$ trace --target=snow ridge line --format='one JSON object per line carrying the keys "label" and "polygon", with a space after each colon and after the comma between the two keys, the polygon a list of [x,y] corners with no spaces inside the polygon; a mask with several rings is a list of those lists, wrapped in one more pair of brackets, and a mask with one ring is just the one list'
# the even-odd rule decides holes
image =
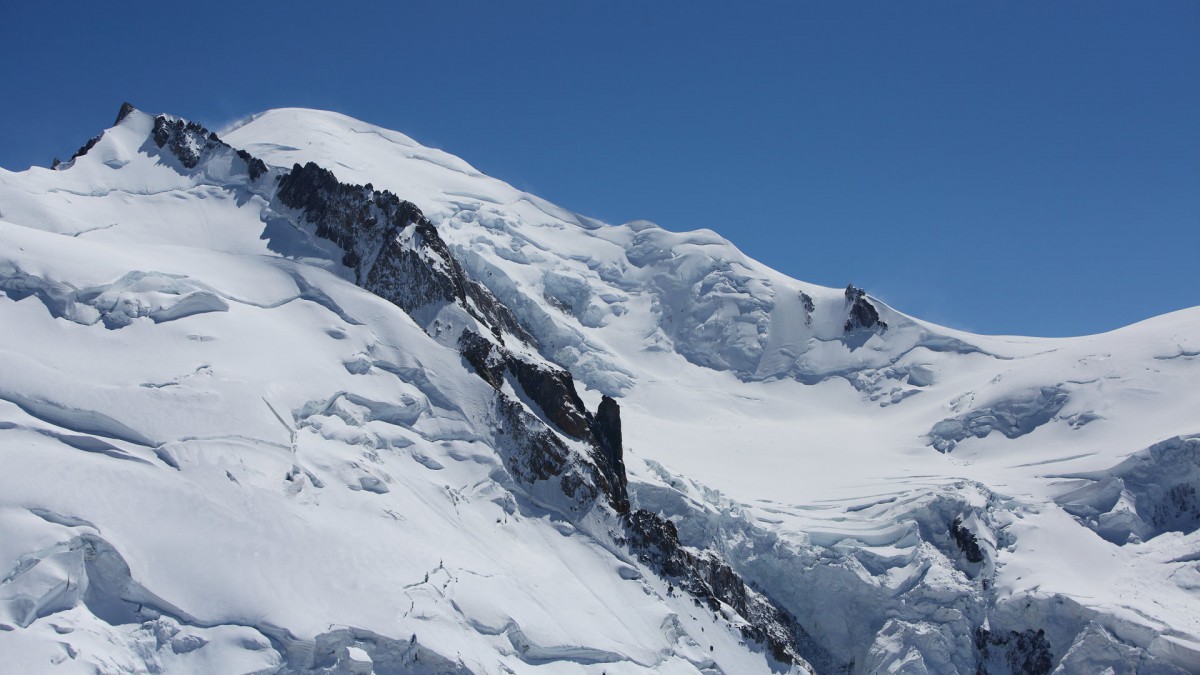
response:
{"label": "snow ridge line", "polygon": [[[310,162],[277,177],[276,199],[316,226],[316,234],[337,244],[343,250],[343,264],[354,269],[357,284],[413,314],[434,303],[456,303],[487,331],[467,329],[459,336],[458,347],[477,374],[495,388],[501,419],[505,420],[518,450],[505,458],[515,475],[531,482],[557,477],[563,493],[587,513],[599,492],[606,495],[626,534],[617,541],[631,547],[662,576],[684,579],[683,588],[715,609],[724,607],[739,616],[744,636],[768,645],[776,661],[811,669],[804,653],[825,658],[790,612],[768,597],[747,589],[740,576],[712,550],[698,557],[685,551],[675,538],[657,535],[673,528],[663,517],[644,511],[630,515],[621,449],[619,406],[605,395],[595,416],[583,408],[570,373],[553,364],[536,364],[503,348],[506,337],[536,348],[536,342],[510,309],[497,300],[486,287],[470,278],[433,227],[416,206],[387,191],[337,182],[332,173]],[[503,393],[491,350],[496,350],[512,380],[549,419],[549,424],[526,411],[527,407]],[[558,433],[584,441],[594,449],[590,461],[580,462],[568,458],[574,454],[558,438]]]}

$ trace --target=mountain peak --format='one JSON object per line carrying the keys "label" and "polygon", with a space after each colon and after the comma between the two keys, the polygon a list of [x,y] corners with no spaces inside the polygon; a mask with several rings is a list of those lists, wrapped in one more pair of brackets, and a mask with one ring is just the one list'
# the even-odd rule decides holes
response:
{"label": "mountain peak", "polygon": [[114,122],[113,126],[120,124],[128,115],[137,109],[129,102],[124,102],[121,106]]}
{"label": "mountain peak", "polygon": [[82,669],[166,672],[535,672],[564,670],[761,673],[1198,671],[1200,663],[1200,604],[1192,568],[1200,534],[1196,369],[1200,361],[1200,310],[1178,312],[1104,335],[1057,340],[969,335],[910,318],[854,286],[834,290],[789,278],[748,257],[714,231],[670,232],[643,220],[611,226],[544,201],[406,136],[332,112],[285,108],[253,115],[218,134],[175,115],[150,115],[123,104],[116,122],[56,171],[0,172],[0,607],[0,650],[12,670],[34,673],[56,658]]}

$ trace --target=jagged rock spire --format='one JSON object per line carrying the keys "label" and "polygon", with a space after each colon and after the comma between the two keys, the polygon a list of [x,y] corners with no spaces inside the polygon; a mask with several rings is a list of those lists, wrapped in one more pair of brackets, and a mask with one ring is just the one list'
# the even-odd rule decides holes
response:
{"label": "jagged rock spire", "polygon": [[123,102],[120,108],[117,116],[113,124],[113,126],[119,125],[128,115],[137,109],[129,102]]}

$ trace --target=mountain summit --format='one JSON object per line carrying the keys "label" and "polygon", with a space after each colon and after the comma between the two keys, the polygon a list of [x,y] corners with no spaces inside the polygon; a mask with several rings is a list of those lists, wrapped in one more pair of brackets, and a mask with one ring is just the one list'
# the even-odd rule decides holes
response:
{"label": "mountain summit", "polygon": [[0,655],[13,672],[578,673],[969,673],[1200,672],[1200,308],[1176,312],[1106,334],[1066,339],[978,336],[907,317],[853,284],[835,290],[793,280],[747,257],[713,231],[671,232],[643,220],[612,226],[547,203],[406,136],[331,112],[284,108],[255,115],[216,133],[181,117],[147,114],[126,103],[111,126],[63,163],[0,176]]}

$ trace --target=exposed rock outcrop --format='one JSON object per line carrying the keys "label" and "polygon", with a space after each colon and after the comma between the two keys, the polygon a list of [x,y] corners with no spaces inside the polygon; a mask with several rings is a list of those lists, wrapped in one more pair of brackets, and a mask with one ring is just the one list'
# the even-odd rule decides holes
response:
{"label": "exposed rock outcrop", "polygon": [[826,667],[831,665],[830,656],[815,643],[791,613],[767,597],[747,587],[743,579],[723,560],[710,550],[696,555],[681,545],[675,523],[649,511],[640,509],[631,513],[628,518],[628,544],[644,563],[649,564],[661,574],[677,582],[681,588],[713,612],[721,612],[723,607],[730,608],[746,621],[740,628],[745,637],[767,646],[774,658],[783,663],[812,667],[810,661]]}
{"label": "exposed rock outcrop", "polygon": [[333,242],[343,251],[342,263],[353,270],[357,284],[399,306],[410,314],[439,303],[456,303],[499,339],[505,333],[529,344],[536,343],[509,309],[501,303],[483,286],[468,277],[434,227],[415,205],[386,190],[378,191],[370,184],[364,186],[340,183],[331,172],[311,162],[303,166],[296,164],[290,172],[280,177],[276,199],[285,207],[299,211],[304,222],[315,225],[317,236]]}
{"label": "exposed rock outcrop", "polygon": [[152,137],[157,147],[168,149],[180,162],[185,168],[192,169],[199,164],[203,155],[224,145],[218,138],[215,133],[209,132],[199,123],[159,115],[155,120]]}
{"label": "exposed rock outcrop", "polygon": [[[605,415],[605,445],[593,433],[594,417],[585,409],[569,372],[520,359],[500,345],[507,334],[527,343],[534,342],[509,309],[481,285],[469,278],[436,230],[415,205],[387,191],[339,182],[333,173],[311,162],[279,177],[276,198],[285,208],[297,211],[305,222],[315,226],[315,234],[336,244],[343,253],[341,263],[353,270],[358,284],[412,314],[440,304],[456,304],[490,333],[491,340],[467,328],[459,335],[458,348],[472,368],[497,391],[497,411],[508,446],[505,450],[506,464],[515,477],[527,483],[559,479],[564,494],[578,503],[591,502],[600,490],[619,514],[629,511],[625,477],[619,444],[619,413]],[[551,429],[555,428],[569,438],[585,441],[593,447],[593,466],[577,467],[570,450]],[[528,414],[520,403],[501,391],[506,373],[544,416],[544,422]]]}
{"label": "exposed rock outcrop", "polygon": [[498,392],[496,400],[497,416],[502,425],[498,430],[501,454],[511,474],[537,493],[540,483],[556,482],[561,492],[570,501],[569,510],[585,511],[594,503],[602,486],[598,488],[596,468],[577,461],[574,454],[554,432],[525,409],[518,401]]}
{"label": "exposed rock outcrop", "polygon": [[266,164],[261,160],[254,157],[244,150],[238,149],[236,153],[246,164],[251,181],[257,181],[261,176],[267,172]]}
{"label": "exposed rock outcrop", "polygon": [[798,294],[805,312],[805,323],[808,327],[812,325],[812,315],[815,310],[815,304],[812,297],[808,294],[802,291]]}
{"label": "exposed rock outcrop", "polygon": [[969,562],[978,563],[984,561],[984,553],[980,546],[976,535],[963,525],[962,517],[956,517],[952,523],[949,531],[958,547],[963,553]]}
{"label": "exposed rock outcrop", "polygon": [[[72,155],[68,161],[68,163],[84,155],[94,147],[102,138],[102,134],[101,134],[91,138],[82,146],[76,151]],[[55,164],[55,168],[62,165],[60,164]]]}
{"label": "exposed rock outcrop", "polygon": [[848,333],[862,329],[869,329],[877,327],[883,332],[888,328],[888,324],[880,318],[878,311],[872,303],[867,299],[865,291],[852,285],[848,285],[845,291],[846,300],[849,305],[849,315],[844,325],[844,331]]}
{"label": "exposed rock outcrop", "polygon": [[590,413],[579,396],[569,372],[528,362],[482,336],[465,330],[458,340],[459,350],[478,375],[494,388],[502,398],[507,398],[502,389],[506,374],[512,377],[514,385],[538,408],[547,421],[568,437],[588,443],[593,449],[591,458],[598,472],[593,481],[607,495],[610,505],[619,513],[627,513],[629,509],[627,482],[624,466],[619,407],[612,398],[604,397],[596,414]]}
{"label": "exposed rock outcrop", "polygon": [[590,435],[591,416],[587,411],[575,388],[572,376],[565,370],[550,370],[542,366],[536,365],[510,355],[506,360],[509,372],[513,374],[524,393],[538,405],[551,423],[570,437],[584,439]]}
{"label": "exposed rock outcrop", "polygon": [[591,424],[591,428],[601,455],[601,467],[616,493],[623,495],[627,504],[627,478],[623,456],[623,443],[619,403],[607,396],[603,396]]}
{"label": "exposed rock outcrop", "polygon": [[381,251],[402,229],[416,222],[422,215],[412,202],[403,201],[389,191],[376,191],[370,185],[364,186],[343,184],[329,171],[309,161],[306,165],[295,164],[290,172],[279,177],[276,197],[284,206],[301,211],[303,220],[316,226],[316,236],[335,242],[343,252],[342,263],[355,271],[357,281],[361,286],[367,278]]}
{"label": "exposed rock outcrop", "polygon": [[1010,631],[1006,633],[995,633],[979,627],[976,632],[976,644],[980,657],[979,674],[986,675],[993,672],[1027,675],[1047,675],[1054,667],[1054,657],[1044,630]]}
{"label": "exposed rock outcrop", "polygon": [[[217,135],[196,122],[188,121],[164,115],[160,115],[155,118],[151,138],[156,146],[167,151],[186,169],[195,169],[213,156],[225,153],[235,154],[243,163],[247,174],[253,182],[267,171],[265,163],[243,151],[237,151],[219,139]],[[124,104],[118,115],[118,123],[135,110],[128,104]]]}
{"label": "exposed rock outcrop", "polygon": [[128,102],[124,102],[121,106],[112,126],[118,125],[130,114],[136,110],[135,106]]}
{"label": "exposed rock outcrop", "polygon": [[[214,155],[224,152],[235,153],[242,162],[252,183],[268,171],[264,162],[241,150],[236,151],[200,124],[167,115],[155,116],[151,137],[155,146],[166,151],[186,169],[195,169]],[[90,139],[65,162],[55,158],[50,168],[57,169],[70,166],[78,158],[85,155],[105,136],[101,133]],[[117,126],[137,110],[131,103],[125,102],[121,106],[112,126]]]}

